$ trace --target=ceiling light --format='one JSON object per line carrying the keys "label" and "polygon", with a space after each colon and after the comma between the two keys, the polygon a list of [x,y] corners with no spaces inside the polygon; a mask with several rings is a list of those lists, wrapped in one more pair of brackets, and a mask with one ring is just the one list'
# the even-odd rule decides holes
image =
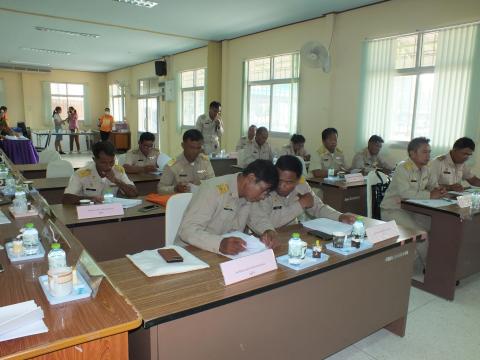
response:
{"label": "ceiling light", "polygon": [[35,26],[34,28],[39,31],[60,33],[72,36],[79,36],[93,38],[98,38],[101,36],[96,34],[78,32],[65,30],[49,28],[39,26]]}
{"label": "ceiling light", "polygon": [[158,3],[154,1],[142,0],[112,0],[114,1],[127,4],[143,7],[149,8],[153,8],[154,6],[158,5]]}
{"label": "ceiling light", "polygon": [[73,53],[69,52],[56,50],[49,49],[33,48],[25,47],[21,47],[22,50],[34,51],[35,52],[44,53],[54,55],[70,55]]}
{"label": "ceiling light", "polygon": [[50,64],[44,64],[32,62],[24,61],[11,60],[10,63],[22,65],[42,66],[50,66]]}

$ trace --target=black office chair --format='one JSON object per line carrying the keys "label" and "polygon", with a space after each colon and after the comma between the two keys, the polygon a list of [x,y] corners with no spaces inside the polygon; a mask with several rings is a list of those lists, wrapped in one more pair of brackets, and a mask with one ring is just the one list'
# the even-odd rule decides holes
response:
{"label": "black office chair", "polygon": [[31,139],[31,134],[26,126],[25,122],[17,122],[17,127],[21,129],[22,131],[22,135],[27,138],[30,139]]}
{"label": "black office chair", "polygon": [[[371,186],[372,188],[372,218],[381,220],[381,212],[380,205],[391,182],[391,177],[390,177],[379,170],[374,171],[378,177],[380,181],[376,184]],[[379,175],[380,172],[384,176]],[[387,181],[383,181],[386,177]]]}

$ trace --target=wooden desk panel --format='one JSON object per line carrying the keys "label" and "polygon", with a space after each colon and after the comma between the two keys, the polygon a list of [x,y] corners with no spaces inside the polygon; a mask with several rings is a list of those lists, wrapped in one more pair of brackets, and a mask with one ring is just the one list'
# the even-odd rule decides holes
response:
{"label": "wooden desk panel", "polygon": [[229,174],[237,173],[239,169],[232,168],[234,167],[232,166],[237,164],[237,159],[223,158],[211,158],[210,161],[216,177],[217,177]]}

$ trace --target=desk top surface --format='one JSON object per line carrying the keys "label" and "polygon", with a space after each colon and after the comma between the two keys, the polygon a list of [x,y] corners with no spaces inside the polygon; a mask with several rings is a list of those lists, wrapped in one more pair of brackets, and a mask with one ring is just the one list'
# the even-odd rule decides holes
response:
{"label": "desk top surface", "polygon": [[363,187],[367,186],[365,181],[354,182],[348,183],[347,184],[345,180],[330,180],[327,178],[315,178],[311,177],[306,179],[308,183],[314,184],[317,185],[331,186],[344,189],[355,187]]}
{"label": "desk top surface", "polygon": [[[298,272],[279,265],[277,270],[225,287],[219,264],[228,260],[226,257],[201,250],[192,246],[186,247],[191,253],[210,264],[211,268],[180,274],[148,278],[126,258],[112,260],[99,263],[102,269],[106,273],[117,290],[124,294],[140,313],[144,321],[144,326],[148,327],[212,307],[227,303],[281,286],[293,281],[301,280],[306,274],[323,272],[336,267],[344,265],[356,258],[362,258],[363,254],[375,252],[383,248],[400,245],[416,236],[415,232],[400,227],[401,234],[398,239],[393,239],[383,242],[364,252],[347,257],[330,253],[330,258],[327,262]],[[275,251],[276,256],[285,254],[288,249],[288,240],[293,232],[299,231],[303,239],[312,245],[317,238],[306,233],[306,229],[299,225],[293,225],[279,231],[279,237],[281,244]],[[382,222],[377,220],[367,219],[367,224],[374,225]]]}
{"label": "desk top surface", "polygon": [[416,203],[413,203],[406,200],[402,200],[402,208],[407,207],[410,209],[423,209],[432,212],[441,212],[448,213],[454,216],[460,217],[462,219],[468,219],[474,216],[476,217],[480,215],[480,209],[473,210],[469,207],[465,208],[461,208],[456,204],[452,204],[447,206],[437,207],[433,207]]}

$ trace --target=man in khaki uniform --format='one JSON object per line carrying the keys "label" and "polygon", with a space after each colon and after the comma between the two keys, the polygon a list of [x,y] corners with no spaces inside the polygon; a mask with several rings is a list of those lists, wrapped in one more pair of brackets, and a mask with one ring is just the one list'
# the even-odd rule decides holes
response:
{"label": "man in khaki uniform", "polygon": [[309,161],[310,160],[310,156],[307,152],[304,146],[306,141],[304,136],[300,134],[293,134],[290,140],[290,143],[283,146],[282,147],[280,151],[280,155],[291,155],[298,156],[302,157],[305,161]]}
{"label": "man in khaki uniform", "polygon": [[464,189],[461,182],[465,180],[471,185],[476,186],[480,186],[480,179],[473,174],[470,168],[465,165],[465,163],[472,155],[475,149],[475,144],[472,139],[465,137],[459,139],[455,142],[451,151],[445,155],[439,156],[432,161],[431,166],[431,170],[439,185],[444,185],[447,190],[462,192]]}
{"label": "man in khaki uniform", "polygon": [[138,149],[128,151],[126,155],[124,166],[126,173],[147,173],[156,171],[157,167],[157,159],[160,153],[159,149],[154,149],[155,135],[149,132],[145,132],[141,134],[138,142],[139,146]]}
{"label": "man in khaki uniform", "polygon": [[239,151],[246,148],[251,144],[253,143],[254,139],[257,129],[256,125],[251,125],[248,129],[247,136],[242,136],[239,140],[236,146],[236,151]]}
{"label": "man in khaki uniform", "polygon": [[250,145],[245,148],[244,152],[243,159],[239,159],[241,166],[246,166],[255,160],[259,159],[273,161],[273,152],[270,145],[267,141],[269,134],[267,128],[261,127],[257,129],[254,141]]}
{"label": "man in khaki uniform", "polygon": [[244,250],[246,244],[242,239],[235,237],[223,237],[223,234],[234,231],[244,231],[246,226],[257,229],[261,235],[260,239],[268,247],[273,247],[275,243],[275,233],[265,215],[256,218],[252,217],[251,207],[253,203],[262,200],[272,188],[276,187],[278,180],[277,171],[271,162],[263,160],[256,160],[250,164],[240,173],[227,175],[210,179],[203,183],[193,197],[184,214],[178,233],[179,240],[211,252],[235,255]]}
{"label": "man in khaki uniform", "polygon": [[209,110],[209,114],[204,114],[198,117],[195,127],[202,133],[204,139],[204,143],[203,147],[206,154],[217,153],[219,152],[220,145],[219,140],[224,132],[223,123],[221,116],[221,105],[218,101],[214,101],[210,103]]}
{"label": "man in khaki uniform", "polygon": [[401,209],[401,201],[407,199],[438,199],[442,197],[446,194],[446,189],[437,187],[437,182],[430,169],[427,165],[430,159],[430,151],[429,139],[422,137],[412,139],[408,145],[408,149],[409,159],[398,164],[394,173],[390,184],[381,203],[381,218],[385,221],[395,220],[400,225],[413,229],[420,229],[425,231],[429,231],[429,222],[425,216],[411,213],[405,210]]}
{"label": "man in khaki uniform", "polygon": [[351,169],[357,169],[362,170],[363,174],[368,174],[371,170],[382,169],[389,171],[393,170],[393,167],[389,164],[384,159],[380,154],[380,151],[384,142],[384,141],[380,136],[376,135],[372,135],[369,140],[366,148],[356,154],[353,159]]}
{"label": "man in khaki uniform", "polygon": [[305,181],[302,175],[303,166],[298,158],[292,155],[284,155],[279,158],[275,166],[277,168],[279,176],[279,183],[275,191],[273,191],[263,200],[253,205],[252,212],[254,218],[266,213],[275,229],[295,222],[298,216],[305,212],[313,218],[323,217],[342,222],[351,223],[355,222],[355,216],[351,214],[343,214],[323,203],[320,198],[315,195],[310,187]]}
{"label": "man in khaki uniform", "polygon": [[201,132],[195,129],[185,131],[183,138],[182,147],[184,151],[176,159],[172,159],[165,167],[158,185],[158,192],[161,194],[167,194],[177,192],[182,193],[191,191],[191,184],[200,185],[201,181],[206,180],[215,176],[208,156],[202,153],[203,137]]}
{"label": "man in khaki uniform", "polygon": [[110,189],[115,196],[118,190],[129,197],[137,197],[137,191],[135,185],[127,176],[123,167],[119,165],[115,165],[115,149],[112,143],[107,141],[95,143],[92,148],[94,161],[83,168],[77,170],[71,177],[68,185],[64,192],[63,201],[64,204],[78,204],[81,199],[89,199],[99,203],[103,201],[103,194]]}
{"label": "man in khaki uniform", "polygon": [[339,171],[343,171],[347,170],[343,153],[337,146],[338,134],[337,130],[334,128],[328,128],[322,131],[322,138],[323,146],[312,154],[309,169],[310,176],[324,178],[328,177],[328,170],[333,168],[335,175]]}

